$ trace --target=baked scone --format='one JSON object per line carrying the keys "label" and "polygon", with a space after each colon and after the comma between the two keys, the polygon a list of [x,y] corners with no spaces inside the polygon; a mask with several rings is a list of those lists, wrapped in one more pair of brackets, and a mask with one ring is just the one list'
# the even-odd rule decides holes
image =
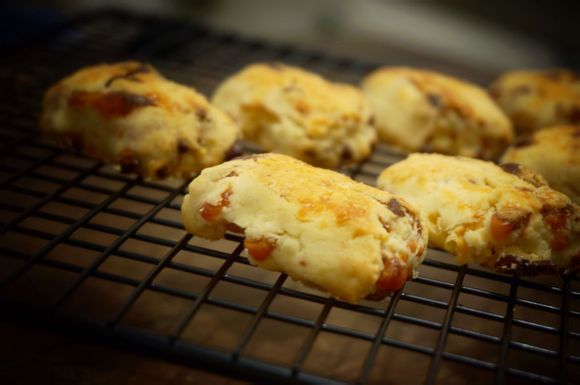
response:
{"label": "baked scone", "polygon": [[459,263],[479,263],[502,273],[535,274],[575,270],[580,263],[580,208],[572,203],[565,195],[550,188],[541,176],[522,166],[510,163],[499,166],[482,160],[433,154],[412,154],[408,158],[389,167],[378,178],[378,187],[403,197],[426,216],[429,230],[429,242],[431,246],[446,250],[455,255]]}
{"label": "baked scone", "polygon": [[514,127],[519,133],[531,132],[555,125],[564,124],[580,124],[580,77],[572,72],[564,69],[554,69],[541,71],[521,70],[509,72],[503,75],[490,86],[490,93],[498,104],[514,123]]}
{"label": "baked scone", "polygon": [[349,85],[330,82],[317,75],[298,68],[277,63],[250,65],[226,80],[218,87],[213,96],[212,102],[231,115],[241,128],[244,138],[256,143],[266,151],[282,153],[321,167],[335,168],[342,164],[356,163],[368,157],[376,140],[370,109],[359,90]]}
{"label": "baked scone", "polygon": [[97,159],[120,166],[121,172],[134,172],[148,178],[160,178],[174,176],[186,178],[206,167],[222,162],[239,137],[239,129],[227,115],[210,104],[205,97],[191,88],[169,81],[149,65],[137,62],[120,62],[122,63],[97,65],[85,68],[65,78],[50,88],[44,96],[40,125],[42,133],[67,147],[74,147]]}
{"label": "baked scone", "polygon": [[363,298],[382,300],[387,293],[400,289],[415,273],[415,269],[422,261],[427,245],[427,232],[418,214],[405,202],[389,193],[354,181],[340,173],[311,166],[303,162],[282,154],[261,154],[235,159],[204,170],[189,186],[189,194],[185,196],[182,207],[183,221],[188,232],[209,239],[223,238],[225,229],[245,233],[245,244],[251,263],[266,269],[284,272],[293,278],[348,302],[355,302]]}
{"label": "baked scone", "polygon": [[432,152],[490,159],[497,159],[513,138],[513,132],[510,121],[494,103],[485,91],[476,85],[431,71],[402,67],[383,67],[373,72],[363,79],[362,89],[373,110],[379,137],[384,141],[407,152]]}
{"label": "baked scone", "polygon": [[541,174],[552,188],[564,193],[574,202],[580,205],[580,126],[564,125],[549,128],[518,138],[511,147],[507,150],[502,159],[503,162],[516,163],[521,164]]}

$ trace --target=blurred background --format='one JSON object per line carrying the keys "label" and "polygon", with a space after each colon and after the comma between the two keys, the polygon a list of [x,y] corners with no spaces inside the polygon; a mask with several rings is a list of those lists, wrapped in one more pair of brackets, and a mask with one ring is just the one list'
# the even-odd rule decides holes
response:
{"label": "blurred background", "polygon": [[77,0],[37,1],[26,0],[10,5],[3,5],[0,22],[2,44],[14,44],[72,14],[104,7],[115,7],[190,21],[219,30],[280,43],[290,43],[339,55],[355,57],[376,63],[405,64],[441,69],[459,76],[466,74],[478,81],[489,81],[499,72],[517,67],[536,68],[563,66],[578,70],[580,66],[580,54],[578,39],[580,35],[580,2],[546,1],[542,2],[490,0],[486,1],[443,0],[439,1],[339,0],[297,0],[291,1],[237,0]]}
{"label": "blurred background", "polygon": [[[12,4],[0,3],[0,49],[5,53],[74,15],[108,7],[184,21],[241,36],[282,44],[288,44],[377,64],[406,65],[436,69],[486,85],[504,71],[515,68],[567,67],[580,72],[580,2],[472,0],[411,1],[365,0],[237,0],[61,0],[55,1],[21,0]],[[240,385],[249,383],[226,372],[214,373],[160,360],[156,357],[90,340],[78,339],[0,319],[0,384],[46,383],[51,384],[195,384]],[[4,74],[12,83],[0,82],[7,97],[15,100],[13,89],[32,106],[38,106],[43,89],[38,82],[54,81],[80,66],[110,59],[99,56],[111,47],[76,47],[84,36],[71,34],[62,39],[64,48],[52,46],[43,58],[42,48],[37,55],[27,48],[20,55],[44,59],[34,62],[36,73],[17,68]],[[192,83],[208,93],[225,70],[217,49],[205,61],[187,55],[203,55],[204,50],[184,52],[185,61],[179,62],[179,54],[168,58],[156,54],[154,64],[173,80]],[[425,373],[430,362],[430,356],[394,349],[382,358],[399,369],[382,368],[376,383],[390,382],[413,383],[406,376],[409,372],[419,377]],[[146,330],[167,326],[180,317],[183,308],[170,301],[153,298],[132,319]],[[115,310],[132,289],[96,285],[89,297],[88,314]],[[246,326],[234,311],[229,318],[216,311],[213,317],[202,318],[216,330],[232,332],[226,335],[201,328],[208,340],[218,335],[232,345]],[[299,338],[278,326],[255,345],[272,357],[270,350],[280,349],[289,356],[299,348]],[[450,365],[442,369],[444,384],[466,383],[485,384],[493,382],[493,372]],[[448,347],[455,354],[473,354],[483,360],[494,361],[499,353],[499,344],[479,343],[457,337]],[[437,343],[438,331],[400,322],[389,332],[426,345]],[[514,328],[514,335],[526,344],[554,349],[559,346],[559,335]],[[558,372],[557,358],[520,353],[511,355],[512,361],[523,362],[522,367],[546,367],[547,376]],[[139,47],[152,43],[149,38],[157,32],[154,27],[146,31],[144,40],[134,36],[129,22],[124,31],[112,29],[105,34],[114,49],[127,40],[139,40]],[[479,330],[500,337],[504,324],[465,316],[455,325],[470,330]],[[404,314],[441,322],[445,312],[406,301],[408,308],[396,309]],[[341,359],[352,361],[364,357],[365,351],[346,343],[339,346],[324,341],[324,351],[344,355]],[[464,294],[461,303],[499,313],[504,313],[503,303],[473,297],[473,305]],[[146,266],[139,270],[135,261],[116,257],[121,275],[147,273]],[[130,252],[159,256],[163,252],[143,242]],[[365,324],[357,314],[346,327],[363,327],[374,333],[378,326]],[[518,317],[538,322],[539,314],[523,307],[518,309]],[[94,258],[93,252],[70,248],[71,259]],[[425,286],[437,300],[448,301],[449,291]],[[510,285],[486,282],[486,289],[508,294]],[[188,275],[178,280],[169,275],[166,281],[189,287],[202,281],[191,282]],[[329,371],[355,372],[352,366],[334,368],[335,360],[324,361]],[[100,43],[100,29],[83,31],[91,42]],[[550,327],[559,328],[560,317],[550,313]],[[43,294],[42,286],[31,279],[31,292]],[[244,293],[225,286],[224,293],[242,297]],[[551,295],[552,307],[560,306],[560,296]],[[540,294],[530,289],[528,300],[538,300]],[[284,311],[302,309],[295,305],[282,304]],[[123,227],[125,222],[111,224],[115,217],[104,224]],[[280,343],[281,336],[298,342]],[[208,68],[215,64],[220,62],[221,68]],[[226,70],[233,70],[239,63],[234,63]],[[54,285],[54,293],[63,286]],[[26,118],[37,119],[31,112]],[[33,246],[17,239],[23,246]],[[200,261],[200,254],[190,259]],[[154,52],[163,51],[160,44]]]}

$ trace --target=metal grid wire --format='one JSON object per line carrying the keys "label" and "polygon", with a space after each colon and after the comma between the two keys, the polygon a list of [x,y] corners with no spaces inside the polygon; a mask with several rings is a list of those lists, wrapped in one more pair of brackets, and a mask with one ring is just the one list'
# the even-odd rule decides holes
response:
{"label": "metal grid wire", "polygon": [[[187,25],[108,10],[81,17],[0,58],[0,75],[6,91],[0,96],[0,137],[2,142],[0,221],[0,315],[86,337],[96,338],[212,370],[222,370],[257,381],[339,383],[517,383],[577,383],[580,379],[580,285],[577,279],[544,278],[533,280],[498,275],[476,267],[456,266],[445,252],[430,250],[417,278],[386,300],[352,305],[331,299],[294,283],[284,275],[253,268],[244,256],[242,238],[228,233],[226,241],[210,242],[185,234],[178,211],[188,181],[149,182],[117,173],[112,167],[60,149],[36,135],[36,119],[43,90],[54,81],[83,66],[99,62],[136,59],[150,62],[169,78],[192,85],[207,94],[227,75],[253,61],[278,60],[302,66],[336,80],[355,83],[374,66],[354,60],[334,58],[289,47],[275,47]],[[372,184],[380,171],[400,156],[380,146],[369,161],[355,168],[341,170],[357,180]]]}

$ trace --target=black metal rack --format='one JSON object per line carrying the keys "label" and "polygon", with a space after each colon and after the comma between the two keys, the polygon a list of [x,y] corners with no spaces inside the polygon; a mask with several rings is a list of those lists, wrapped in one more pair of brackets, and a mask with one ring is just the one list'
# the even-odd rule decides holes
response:
{"label": "black metal rack", "polygon": [[[95,338],[193,365],[227,372],[257,381],[298,382],[415,383],[578,383],[580,379],[580,284],[576,278],[542,278],[533,280],[495,274],[476,267],[456,266],[449,255],[432,249],[420,270],[421,276],[383,302],[352,305],[328,298],[287,280],[285,275],[262,271],[247,264],[240,236],[230,235],[221,242],[209,242],[186,235],[179,218],[180,200],[189,181],[150,182],[119,173],[104,164],[60,149],[36,135],[36,121],[43,90],[56,80],[78,68],[99,62],[132,59],[149,61],[169,78],[188,84],[207,94],[226,76],[252,61],[277,60],[303,66],[338,81],[356,82],[375,65],[288,47],[273,46],[180,23],[114,11],[85,14],[0,58],[0,78],[5,89],[0,98],[0,135],[2,143],[0,220],[0,316],[90,338]],[[356,179],[371,184],[382,169],[400,157],[385,147],[379,147],[370,160],[355,168],[342,170]]]}

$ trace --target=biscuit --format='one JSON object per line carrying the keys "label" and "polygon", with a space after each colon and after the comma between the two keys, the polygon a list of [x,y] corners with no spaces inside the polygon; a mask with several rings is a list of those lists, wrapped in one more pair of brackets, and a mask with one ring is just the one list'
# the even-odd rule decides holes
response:
{"label": "biscuit", "polygon": [[356,302],[363,298],[379,300],[388,293],[399,289],[415,274],[415,269],[423,259],[427,244],[427,231],[420,217],[407,203],[391,194],[355,181],[337,172],[314,167],[288,156],[277,154],[260,154],[232,160],[204,170],[189,186],[189,194],[185,196],[182,207],[183,221],[188,232],[209,239],[223,238],[226,229],[244,233],[245,243],[251,263],[268,270],[284,272],[294,279],[348,302]]}
{"label": "biscuit", "polygon": [[103,64],[85,68],[65,78],[50,88],[44,96],[40,125],[43,133],[66,147],[74,147],[97,159],[120,166],[121,172],[134,172],[147,178],[161,178],[172,176],[186,178],[206,167],[222,162],[238,138],[239,129],[227,115],[211,105],[206,98],[191,88],[169,81],[149,65],[137,62],[122,62],[115,64]]}
{"label": "biscuit", "polygon": [[482,160],[433,154],[415,154],[383,171],[378,180],[379,187],[403,197],[426,216],[430,245],[453,253],[459,263],[479,263],[501,273],[533,274],[564,272],[574,270],[580,265],[580,208],[574,204],[563,194],[550,188],[542,177],[523,166],[508,163],[500,166]]}
{"label": "biscuit", "polygon": [[250,65],[226,80],[218,87],[213,96],[212,102],[231,115],[241,128],[244,138],[256,143],[266,151],[282,153],[321,167],[334,168],[342,164],[350,164],[359,162],[369,156],[376,139],[376,132],[373,126],[370,109],[359,90],[349,85],[330,82],[317,75],[295,67],[275,63]]}
{"label": "biscuit", "polygon": [[575,204],[580,204],[580,126],[563,125],[549,128],[518,138],[503,156],[502,161],[521,164],[535,171],[543,176],[551,187],[566,194]]}
{"label": "biscuit", "polygon": [[510,121],[494,103],[485,91],[476,85],[431,71],[400,67],[382,67],[364,78],[361,86],[364,94],[371,106],[375,115],[376,125],[381,140],[407,152],[432,152],[490,159],[497,159],[513,138],[513,132]]}
{"label": "biscuit", "polygon": [[490,93],[499,105],[512,121],[517,132],[522,133],[530,133],[551,126],[565,124],[580,124],[580,77],[572,72],[564,69],[554,69],[541,71],[521,70],[509,72],[503,75],[490,86]]}

